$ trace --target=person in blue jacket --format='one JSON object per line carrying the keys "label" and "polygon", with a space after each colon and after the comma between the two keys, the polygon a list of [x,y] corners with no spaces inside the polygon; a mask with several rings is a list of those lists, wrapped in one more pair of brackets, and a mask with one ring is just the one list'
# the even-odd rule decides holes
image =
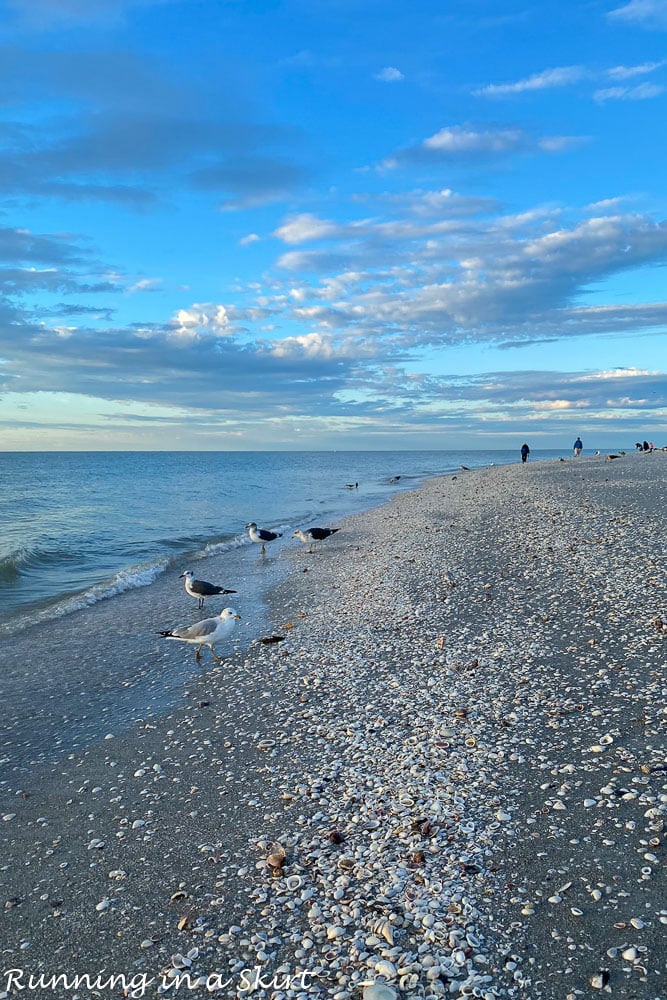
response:
{"label": "person in blue jacket", "polygon": [[525,442],[521,447],[520,454],[521,452],[521,459],[522,463],[526,463],[528,456],[530,452],[529,446]]}
{"label": "person in blue jacket", "polygon": [[573,448],[574,456],[579,457],[582,451],[583,447],[582,441],[578,436],[574,443]]}

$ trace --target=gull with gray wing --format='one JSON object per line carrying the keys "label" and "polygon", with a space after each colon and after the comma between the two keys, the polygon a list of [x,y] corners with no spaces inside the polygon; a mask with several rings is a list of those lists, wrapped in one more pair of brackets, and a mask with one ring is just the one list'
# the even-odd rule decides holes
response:
{"label": "gull with gray wing", "polygon": [[169,630],[160,631],[158,634],[165,638],[173,639],[192,644],[197,645],[196,656],[197,661],[201,658],[201,648],[208,645],[215,660],[221,661],[222,657],[218,656],[214,650],[214,645],[231,634],[240,615],[232,608],[227,607],[221,611],[219,616],[203,620],[190,626],[184,626]]}
{"label": "gull with gray wing", "polygon": [[261,545],[260,553],[265,554],[265,543],[272,541],[282,536],[281,532],[273,532],[266,529],[259,528],[255,522],[250,522],[245,526],[249,531],[249,535],[252,542],[256,543]]}
{"label": "gull with gray wing", "polygon": [[202,609],[204,604],[205,598],[209,596],[234,594],[237,591],[231,590],[203,581],[194,578],[194,574],[191,570],[187,570],[178,577],[184,579],[185,589],[188,595],[198,600],[198,608]]}
{"label": "gull with gray wing", "polygon": [[313,554],[314,550],[313,546],[315,542],[324,540],[341,530],[337,528],[329,528],[313,527],[305,530],[297,529],[292,536],[298,538],[303,542],[310,545],[308,552]]}

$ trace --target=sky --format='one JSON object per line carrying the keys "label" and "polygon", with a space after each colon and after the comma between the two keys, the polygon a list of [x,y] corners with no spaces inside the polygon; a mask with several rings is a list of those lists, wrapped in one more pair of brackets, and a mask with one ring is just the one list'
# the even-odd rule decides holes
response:
{"label": "sky", "polygon": [[667,446],[667,156],[667,0],[401,0],[0,0],[0,450],[299,450],[417,448],[567,448],[581,434],[585,448],[631,448],[645,438]]}

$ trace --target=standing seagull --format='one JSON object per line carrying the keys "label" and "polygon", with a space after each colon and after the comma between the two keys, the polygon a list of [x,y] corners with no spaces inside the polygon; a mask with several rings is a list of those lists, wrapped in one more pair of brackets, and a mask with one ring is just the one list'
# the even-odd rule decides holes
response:
{"label": "standing seagull", "polygon": [[304,531],[299,529],[293,533],[292,538],[296,537],[306,544],[310,544],[309,553],[314,553],[313,546],[314,542],[324,540],[339,531],[341,529],[335,528],[327,528],[313,527]]}
{"label": "standing seagull", "polygon": [[183,626],[170,630],[160,631],[158,634],[165,638],[174,639],[197,645],[196,659],[201,660],[201,648],[205,645],[209,647],[213,656],[216,661],[221,661],[222,657],[217,656],[214,650],[214,644],[229,636],[234,628],[236,620],[240,620],[240,615],[233,609],[228,607],[222,610],[217,617],[203,620],[190,626]]}
{"label": "standing seagull", "polygon": [[249,531],[249,535],[252,542],[261,544],[261,553],[265,554],[265,543],[272,541],[282,536],[282,533],[271,532],[265,529],[258,528],[256,522],[251,522],[246,525],[246,527]]}
{"label": "standing seagull", "polygon": [[236,591],[227,589],[204,581],[196,580],[192,571],[188,570],[181,574],[179,578],[185,578],[185,589],[188,595],[198,600],[198,608],[202,610],[206,596],[234,594]]}

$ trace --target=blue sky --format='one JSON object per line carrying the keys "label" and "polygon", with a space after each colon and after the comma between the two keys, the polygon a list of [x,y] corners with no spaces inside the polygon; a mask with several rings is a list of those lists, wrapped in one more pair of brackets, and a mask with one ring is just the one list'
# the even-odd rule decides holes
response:
{"label": "blue sky", "polygon": [[0,449],[190,449],[460,447],[568,447],[579,433],[589,447],[628,447],[645,437],[667,445],[667,192],[665,185],[667,98],[667,0],[525,2],[521,0],[381,0],[0,0]]}

